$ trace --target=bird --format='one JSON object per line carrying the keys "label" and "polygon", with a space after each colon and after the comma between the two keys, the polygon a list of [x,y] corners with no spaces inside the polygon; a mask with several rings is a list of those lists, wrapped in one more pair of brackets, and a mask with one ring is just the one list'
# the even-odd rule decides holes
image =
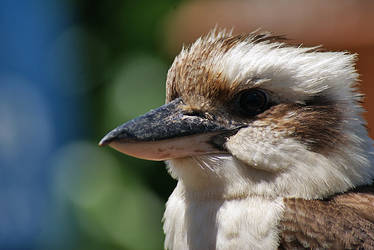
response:
{"label": "bird", "polygon": [[119,126],[107,134],[100,142],[100,146],[107,145],[125,154],[143,159],[165,162],[171,176],[177,180],[176,187],[167,201],[163,221],[165,236],[165,249],[369,249],[374,249],[374,148],[363,118],[362,96],[357,89],[359,78],[356,68],[357,55],[346,52],[324,50],[321,46],[307,47],[290,42],[285,37],[259,31],[234,35],[232,31],[216,28],[199,38],[191,45],[183,48],[168,70],[166,84],[166,104]]}

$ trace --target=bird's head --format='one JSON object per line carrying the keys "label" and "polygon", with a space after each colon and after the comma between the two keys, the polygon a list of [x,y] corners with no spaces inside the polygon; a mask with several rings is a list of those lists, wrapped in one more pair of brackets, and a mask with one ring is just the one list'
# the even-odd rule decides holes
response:
{"label": "bird's head", "polygon": [[344,191],[356,185],[368,183],[373,179],[372,154],[372,142],[367,134],[361,114],[363,110],[359,104],[361,97],[354,91],[358,76],[354,67],[355,55],[342,52],[321,52],[317,49],[289,46],[281,38],[267,34],[255,34],[232,36],[230,32],[213,31],[181,52],[175,59],[168,73],[166,104],[118,127],[103,138],[99,145],[108,145],[126,154],[149,160],[167,160],[172,175],[190,190],[195,190],[197,194],[222,195],[229,198],[253,194],[268,196],[281,196],[311,198],[321,198],[334,193]]}

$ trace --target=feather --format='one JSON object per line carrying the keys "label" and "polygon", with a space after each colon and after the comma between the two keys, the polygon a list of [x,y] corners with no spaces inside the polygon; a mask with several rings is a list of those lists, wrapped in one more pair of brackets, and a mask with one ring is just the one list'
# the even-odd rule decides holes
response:
{"label": "feather", "polygon": [[366,186],[354,189],[342,194],[338,194],[333,196],[328,199],[318,200],[307,200],[299,198],[284,198],[285,207],[283,215],[279,225],[281,240],[279,249],[302,249],[306,248],[319,249],[374,249],[374,186]]}

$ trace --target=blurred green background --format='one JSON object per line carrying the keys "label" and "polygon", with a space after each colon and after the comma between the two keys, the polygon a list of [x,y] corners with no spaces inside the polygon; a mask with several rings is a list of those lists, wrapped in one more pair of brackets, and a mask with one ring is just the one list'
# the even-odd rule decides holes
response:
{"label": "blurred green background", "polygon": [[0,46],[0,140],[0,164],[2,172],[0,198],[0,249],[163,249],[162,216],[165,202],[176,184],[168,175],[163,163],[139,160],[121,154],[109,148],[99,148],[97,144],[104,135],[118,125],[164,103],[166,74],[172,59],[162,47],[163,18],[179,4],[179,0],[108,1],[70,0],[53,1],[45,0],[30,1],[4,1],[0,3],[0,29],[3,39]]}
{"label": "blurred green background", "polygon": [[[65,86],[70,95],[74,95],[79,99],[84,97],[83,115],[88,132],[84,138],[66,144],[55,153],[51,161],[56,167],[53,184],[55,203],[41,237],[41,247],[47,249],[87,249],[163,249],[163,236],[161,219],[167,198],[176,184],[168,175],[163,163],[139,160],[121,154],[109,148],[98,148],[97,143],[106,133],[118,125],[164,103],[165,95],[164,86],[168,67],[172,59],[162,48],[163,23],[166,16],[179,4],[180,0],[100,1],[78,0],[80,1],[67,1],[65,5],[75,21],[60,36],[56,49],[59,54],[74,45],[82,63],[77,76],[77,84]],[[61,238],[61,228],[65,236]]]}
{"label": "blurred green background", "polygon": [[[374,95],[374,88],[368,84],[373,81],[372,60],[374,53],[374,2],[370,0],[318,0],[314,1],[210,0],[142,0],[138,1],[116,0],[107,1],[73,0],[1,0],[0,5],[0,232],[0,249],[107,249],[162,249],[164,236],[161,221],[165,203],[176,183],[168,174],[163,162],[145,161],[126,156],[110,148],[100,148],[96,145],[106,133],[122,123],[163,104],[165,97],[165,81],[168,68],[183,44],[188,44],[215,26],[233,28],[235,33],[248,32],[260,28],[289,36],[294,42],[301,42],[306,45],[322,45],[333,50],[348,50],[359,54],[358,68],[362,81],[362,89],[368,97]],[[370,108],[374,103],[374,98],[367,98],[365,104],[369,111],[366,115],[370,125],[374,123],[374,116],[370,116]]]}

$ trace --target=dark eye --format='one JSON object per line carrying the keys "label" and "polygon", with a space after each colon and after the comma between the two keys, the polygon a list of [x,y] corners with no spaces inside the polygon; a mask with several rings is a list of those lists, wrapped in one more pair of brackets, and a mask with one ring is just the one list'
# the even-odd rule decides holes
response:
{"label": "dark eye", "polygon": [[244,115],[256,115],[262,112],[267,108],[268,104],[268,99],[267,95],[264,91],[257,89],[250,89],[252,90],[247,90],[240,93],[237,100],[240,112]]}

